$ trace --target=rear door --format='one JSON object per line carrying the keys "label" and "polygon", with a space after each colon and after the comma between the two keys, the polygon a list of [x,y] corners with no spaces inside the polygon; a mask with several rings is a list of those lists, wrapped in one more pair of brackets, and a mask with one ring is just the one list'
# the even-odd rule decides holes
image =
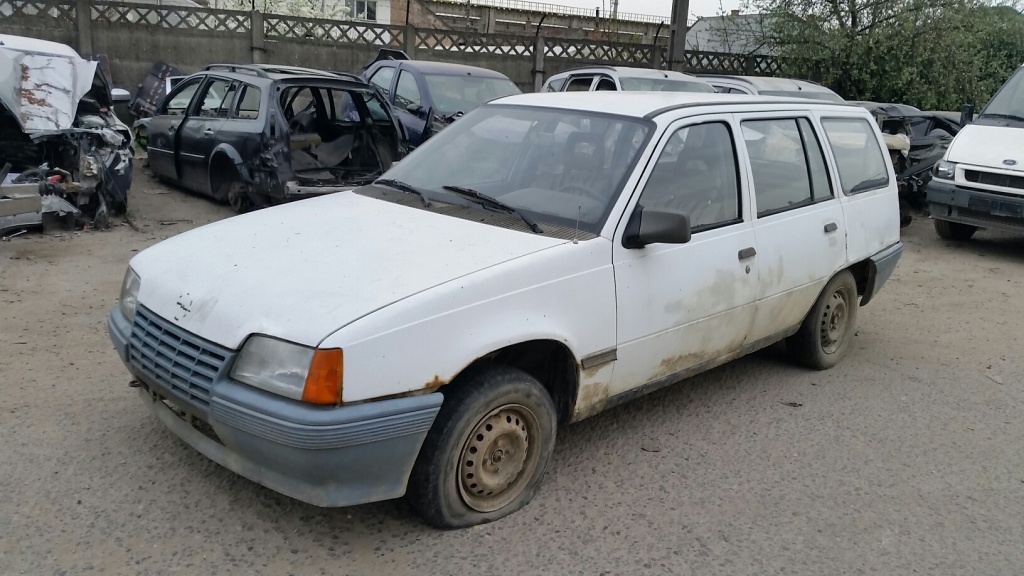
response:
{"label": "rear door", "polygon": [[178,153],[179,159],[180,180],[184,186],[198,192],[211,193],[208,169],[212,153],[218,141],[217,135],[228,117],[238,85],[230,80],[216,77],[209,77],[201,88],[189,113],[179,127]]}
{"label": "rear door", "polygon": [[749,163],[755,218],[754,224],[760,272],[755,320],[747,341],[753,343],[768,339],[776,339],[799,326],[824,286],[834,273],[845,266],[847,228],[841,203],[833,189],[823,150],[823,140],[818,134],[811,114],[739,114],[745,152]]}
{"label": "rear door", "polygon": [[150,169],[156,176],[177,181],[180,175],[176,154],[176,147],[178,139],[178,131],[188,112],[194,98],[206,76],[200,76],[182,81],[164,100],[150,121],[148,132],[148,153]]}

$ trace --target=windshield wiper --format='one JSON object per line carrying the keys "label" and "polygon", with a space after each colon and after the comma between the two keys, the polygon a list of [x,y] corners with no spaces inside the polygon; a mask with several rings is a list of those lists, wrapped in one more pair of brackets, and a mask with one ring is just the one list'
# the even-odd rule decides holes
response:
{"label": "windshield wiper", "polygon": [[472,189],[458,186],[444,185],[443,189],[468,198],[473,199],[483,206],[489,205],[490,207],[518,215],[528,226],[535,233],[543,233],[543,230],[532,220],[524,214],[515,208],[496,199]]}
{"label": "windshield wiper", "polygon": [[1021,122],[1024,122],[1024,117],[1018,115],[1010,114],[988,113],[984,113],[979,116],[979,118],[986,118],[984,117],[992,118],[1003,119]]}
{"label": "windshield wiper", "polygon": [[430,208],[432,204],[429,199],[425,196],[423,192],[409,184],[404,182],[392,179],[379,179],[373,182],[376,185],[380,185],[395,189],[403,192],[417,195],[422,199],[424,207]]}

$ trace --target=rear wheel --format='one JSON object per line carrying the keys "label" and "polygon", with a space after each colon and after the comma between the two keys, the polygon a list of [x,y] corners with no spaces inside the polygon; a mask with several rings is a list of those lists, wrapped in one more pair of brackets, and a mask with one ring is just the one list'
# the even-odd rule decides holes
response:
{"label": "rear wheel", "polygon": [[857,314],[859,309],[859,298],[854,277],[849,271],[842,271],[831,279],[808,314],[797,333],[787,339],[787,348],[797,361],[809,367],[821,370],[835,366],[845,354],[855,331]]}
{"label": "rear wheel", "polygon": [[934,224],[935,231],[939,237],[947,240],[960,241],[965,241],[970,240],[978,229],[974,226],[945,220],[935,219]]}
{"label": "rear wheel", "polygon": [[451,390],[446,390],[444,403],[424,443],[410,478],[407,500],[429,524],[444,528],[465,527],[492,521],[508,515],[523,507],[531,499],[553,450],[557,418],[554,404],[546,390],[536,379],[517,369],[501,366],[479,371],[453,384]]}

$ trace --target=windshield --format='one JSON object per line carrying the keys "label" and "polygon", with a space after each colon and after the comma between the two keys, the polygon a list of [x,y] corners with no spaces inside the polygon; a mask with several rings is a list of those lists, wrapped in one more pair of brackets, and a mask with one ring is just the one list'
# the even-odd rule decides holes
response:
{"label": "windshield", "polygon": [[715,92],[714,88],[706,83],[699,81],[675,80],[660,78],[635,78],[622,77],[619,81],[623,91],[651,91],[674,92],[700,92],[711,93]]}
{"label": "windshield", "polygon": [[1019,118],[1024,117],[1024,67],[1014,73],[999,90],[986,106],[981,116],[994,115],[1005,115]]}
{"label": "windshield", "polygon": [[820,100],[841,103],[845,102],[841,97],[834,93],[822,91],[768,91],[760,90],[758,95],[770,96],[791,97],[815,100]]}
{"label": "windshield", "polygon": [[487,78],[476,76],[427,75],[424,76],[436,112],[447,117],[458,112],[466,113],[491,100],[497,98],[521,93],[520,89],[512,82],[505,78]]}
{"label": "windshield", "polygon": [[538,221],[574,228],[578,219],[580,229],[597,234],[654,127],[652,122],[641,119],[547,108],[492,105],[479,108],[438,133],[381,177],[408,184],[435,199],[455,202],[458,197],[443,188],[452,186],[472,189],[528,214]]}

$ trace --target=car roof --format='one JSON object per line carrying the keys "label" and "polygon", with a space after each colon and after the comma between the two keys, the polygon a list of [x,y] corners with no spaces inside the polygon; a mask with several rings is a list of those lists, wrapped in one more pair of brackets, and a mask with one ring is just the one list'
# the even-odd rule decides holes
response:
{"label": "car roof", "polygon": [[381,62],[392,62],[395,66],[399,66],[426,74],[451,75],[467,75],[488,78],[493,78],[510,79],[505,75],[496,71],[485,68],[460,64],[419,60],[382,60]]}
{"label": "car roof", "polygon": [[0,48],[23,52],[31,52],[54,55],[71,58],[80,59],[80,55],[68,45],[35,38],[0,34]]}
{"label": "car roof", "polygon": [[213,73],[239,80],[250,82],[255,78],[270,81],[297,79],[318,79],[345,80],[363,85],[367,82],[357,75],[340,72],[333,72],[310,68],[284,65],[260,64],[210,64],[203,69],[202,73]]}
{"label": "car roof", "polygon": [[750,85],[759,90],[767,90],[772,91],[800,89],[798,90],[833,93],[830,89],[811,81],[789,78],[727,75],[701,74],[698,76],[708,81],[712,81],[716,79],[725,80],[732,80],[742,82]]}
{"label": "car roof", "polygon": [[867,115],[867,110],[842,103],[811,100],[807,99],[710,93],[642,92],[606,91],[580,92],[559,92],[533,93],[509,96],[495,100],[486,105],[518,105],[577,110],[643,118],[650,118],[672,109],[698,106],[763,104],[768,105],[795,105],[800,108],[823,106],[862,110]]}
{"label": "car roof", "polygon": [[594,72],[613,72],[620,76],[640,78],[660,78],[684,80],[704,80],[694,75],[670,70],[663,70],[648,68],[615,66],[586,66],[564,70],[551,76],[554,77],[570,74],[574,74]]}

